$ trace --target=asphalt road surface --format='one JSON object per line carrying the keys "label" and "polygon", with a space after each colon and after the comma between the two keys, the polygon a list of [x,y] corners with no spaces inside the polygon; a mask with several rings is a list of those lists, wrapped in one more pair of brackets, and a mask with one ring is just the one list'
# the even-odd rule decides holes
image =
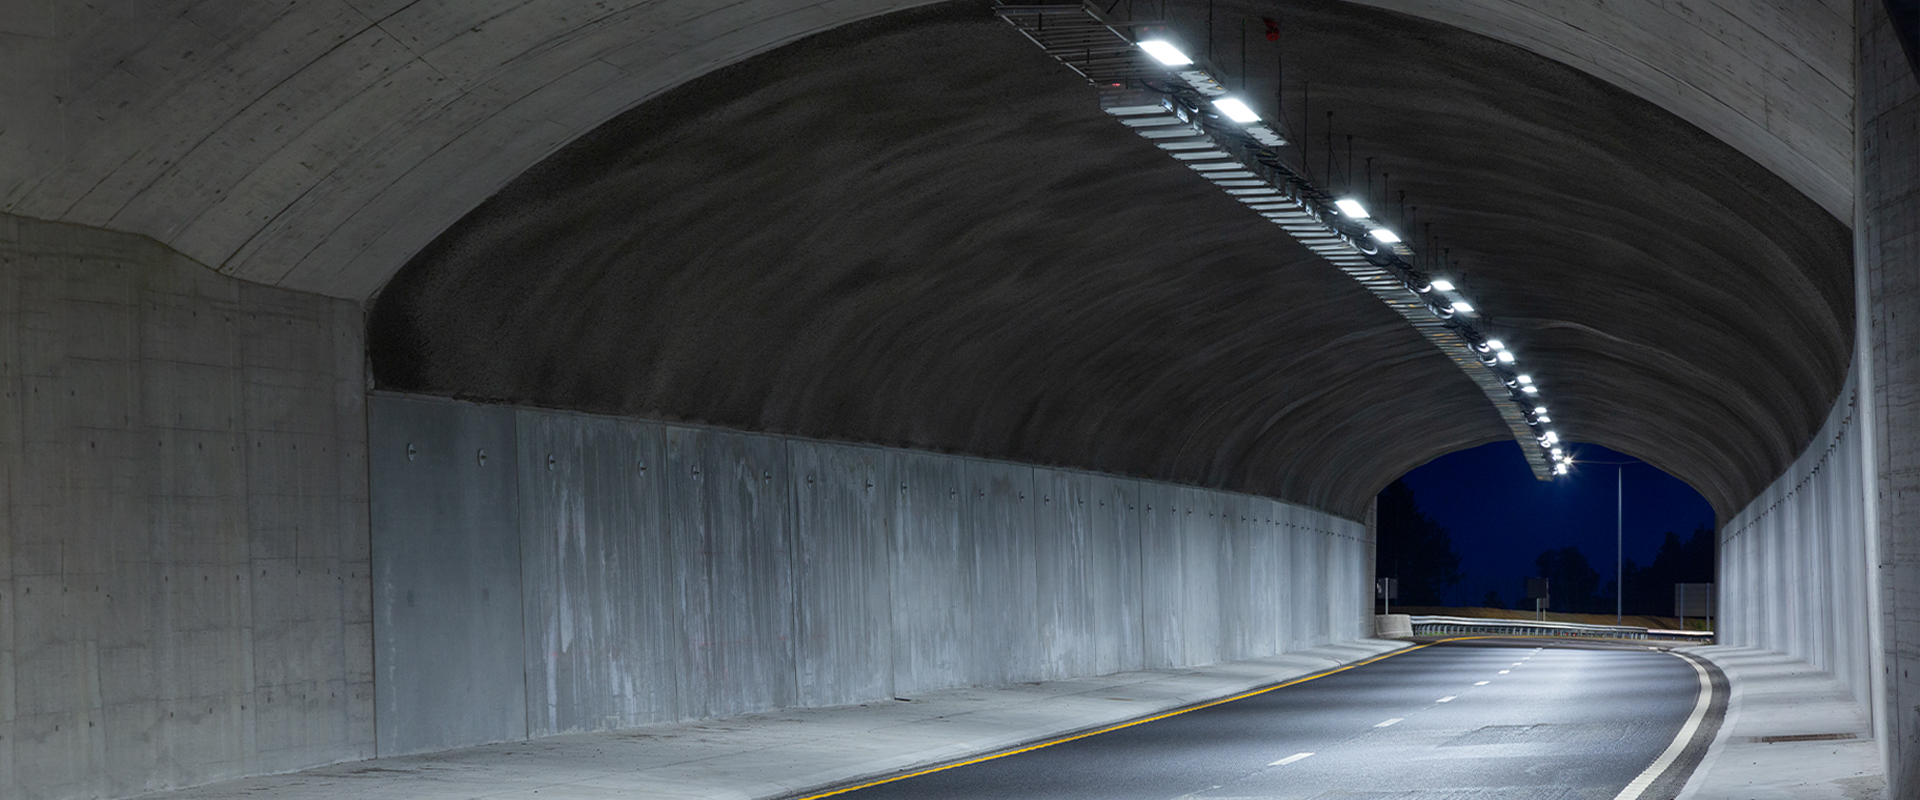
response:
{"label": "asphalt road surface", "polygon": [[[1508,639],[1442,643],[1262,694],[1042,748],[860,788],[834,797],[855,800],[914,798],[1022,798],[1126,800],[1265,798],[1400,800],[1612,800],[1663,754],[1693,712],[1701,690],[1697,670],[1675,655],[1636,646],[1573,645]],[[1713,731],[1708,724],[1676,766],[1642,798],[1670,797]]]}

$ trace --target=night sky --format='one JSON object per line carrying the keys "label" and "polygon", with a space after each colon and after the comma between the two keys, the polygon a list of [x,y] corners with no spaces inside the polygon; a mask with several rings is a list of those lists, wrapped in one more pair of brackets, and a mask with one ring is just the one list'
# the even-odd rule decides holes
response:
{"label": "night sky", "polygon": [[1631,462],[1626,466],[1578,462],[1570,474],[1545,482],[1534,479],[1515,441],[1505,441],[1447,454],[1404,475],[1422,511],[1450,531],[1464,577],[1448,599],[1453,606],[1477,606],[1489,588],[1495,590],[1510,604],[1523,595],[1523,577],[1535,574],[1534,559],[1544,550],[1577,545],[1607,585],[1614,579],[1616,472],[1624,469],[1624,545],[1626,557],[1641,566],[1650,564],[1667,530],[1687,538],[1696,527],[1714,525],[1711,506],[1687,484],[1646,463],[1598,445],[1572,443],[1569,450],[1579,462]]}

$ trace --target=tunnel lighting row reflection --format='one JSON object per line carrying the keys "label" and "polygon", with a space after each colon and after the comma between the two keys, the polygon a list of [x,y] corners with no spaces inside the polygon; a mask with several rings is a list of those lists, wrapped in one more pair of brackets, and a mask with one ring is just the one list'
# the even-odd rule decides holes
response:
{"label": "tunnel lighting row reflection", "polygon": [[[1534,440],[1526,458],[1538,477],[1568,474],[1572,460],[1548,425],[1551,421],[1534,375],[1517,373],[1517,355],[1498,339],[1486,338],[1473,321],[1482,314],[1451,276],[1427,274],[1412,263],[1413,251],[1386,221],[1374,218],[1360,198],[1332,196],[1283,161],[1279,150],[1289,142],[1278,122],[1265,122],[1251,104],[1163,34],[1136,40],[1092,6],[1006,6],[998,13],[1059,61],[1086,77],[1102,94],[1102,108],[1270,221],[1283,226],[1295,238],[1364,285],[1411,322],[1442,351],[1450,353],[1498,407],[1517,435],[1524,425]],[[1120,58],[1094,58],[1086,47],[1090,39],[1110,36],[1134,55]],[[1460,353],[1461,346],[1488,371],[1476,374]]]}
{"label": "tunnel lighting row reflection", "polygon": [[[1543,427],[1552,421],[1545,404],[1532,404],[1529,412],[1524,410],[1527,406],[1523,404],[1523,417],[1533,430],[1537,445],[1548,454],[1555,475],[1567,475],[1573,460],[1559,444],[1560,438],[1556,431]],[[1502,340],[1488,338],[1474,348],[1491,359],[1483,358],[1482,363],[1490,366],[1516,364],[1517,358]],[[1523,397],[1537,397],[1540,391],[1533,376],[1528,373],[1515,372],[1504,380],[1509,389],[1516,391]],[[1433,284],[1437,287],[1442,281],[1434,279]]]}
{"label": "tunnel lighting row reflection", "polygon": [[[1559,436],[1550,430],[1541,432],[1540,426],[1550,422],[1545,406],[1535,406],[1531,415],[1524,415],[1529,426],[1535,429],[1539,445],[1550,452],[1554,474],[1566,475],[1572,461],[1562,449],[1555,446]],[[1342,215],[1357,223],[1367,225],[1370,236],[1383,244],[1393,244],[1403,241],[1396,233],[1373,220],[1362,202],[1351,197],[1334,199],[1334,205]],[[1417,290],[1421,293],[1436,291],[1452,295],[1443,306],[1456,314],[1474,314],[1475,308],[1470,302],[1457,296],[1457,286],[1447,278],[1435,277],[1429,280],[1426,287]],[[1482,360],[1488,367],[1514,365],[1516,357],[1499,339],[1488,339],[1474,349],[1492,354],[1492,361]],[[1517,389],[1521,397],[1537,397],[1540,391],[1530,374],[1518,374],[1505,381],[1510,389]]]}
{"label": "tunnel lighting row reflection", "polygon": [[1170,43],[1162,40],[1140,41],[1139,47],[1160,63],[1167,66],[1185,66],[1190,65],[1194,62],[1176,47]]}
{"label": "tunnel lighting row reflection", "polygon": [[1222,98],[1214,101],[1215,107],[1222,111],[1229,119],[1239,123],[1250,123],[1259,121],[1260,117],[1254,112],[1241,100],[1234,98]]}
{"label": "tunnel lighting row reflection", "polygon": [[[1568,474],[1572,460],[1558,444],[1558,434],[1540,427],[1551,421],[1543,404],[1522,416],[1534,431],[1538,445],[1549,453],[1554,474]],[[1374,240],[1384,245],[1400,244],[1403,240],[1397,233],[1373,219],[1361,201],[1351,197],[1333,199],[1333,204],[1341,215],[1364,227]],[[1424,286],[1415,289],[1420,294],[1436,291],[1450,295],[1440,306],[1455,314],[1472,315],[1476,311],[1471,302],[1459,296],[1457,286],[1447,278],[1433,277]],[[1166,41],[1141,42],[1141,47],[1162,63],[1172,66],[1191,64],[1192,60]],[[1504,367],[1515,364],[1517,357],[1498,339],[1488,339],[1473,349],[1492,354],[1492,361],[1482,361],[1489,367]],[[1259,119],[1243,102],[1233,98],[1215,99],[1214,105],[1234,121],[1244,123],[1253,122]],[[1516,399],[1538,397],[1540,390],[1530,374],[1516,374],[1503,380],[1510,390],[1517,390]]]}
{"label": "tunnel lighting row reflection", "polygon": [[[1551,421],[1544,406],[1534,406],[1531,415],[1523,415],[1530,427],[1535,429],[1538,444],[1550,454],[1554,474],[1566,475],[1572,461],[1557,444],[1559,436],[1551,430],[1543,430],[1539,427]],[[1396,243],[1402,240],[1389,229],[1375,224],[1361,202],[1352,198],[1341,198],[1333,202],[1341,214],[1356,222],[1368,224],[1370,236],[1383,243]],[[1447,279],[1433,276],[1418,292],[1425,293],[1436,291],[1452,295],[1443,306],[1456,314],[1474,314],[1475,308],[1470,302],[1458,296],[1456,284]],[[1491,354],[1491,360],[1483,358],[1483,363],[1490,367],[1514,365],[1517,357],[1499,339],[1487,339],[1473,348],[1483,354]],[[1517,390],[1521,397],[1537,397],[1540,391],[1530,374],[1515,374],[1504,381],[1510,389]]]}
{"label": "tunnel lighting row reflection", "polygon": [[[1568,474],[1572,460],[1559,445],[1557,432],[1539,427],[1552,421],[1544,405],[1536,405],[1530,415],[1524,415],[1529,426],[1535,429],[1537,443],[1550,454],[1554,475]],[[1361,202],[1352,198],[1339,198],[1333,203],[1343,216],[1368,226],[1370,235],[1379,242],[1391,244],[1400,242],[1401,238],[1389,229],[1374,222]],[[1448,279],[1435,277],[1427,281],[1427,287],[1416,290],[1422,293],[1437,291],[1453,295],[1444,306],[1456,314],[1472,314],[1475,308],[1468,300],[1458,298],[1456,285]],[[1483,354],[1491,354],[1491,361],[1482,359],[1488,367],[1514,365],[1517,357],[1499,339],[1487,339],[1474,348]],[[1504,381],[1510,389],[1515,389],[1524,397],[1537,397],[1539,390],[1531,374],[1516,374]]]}

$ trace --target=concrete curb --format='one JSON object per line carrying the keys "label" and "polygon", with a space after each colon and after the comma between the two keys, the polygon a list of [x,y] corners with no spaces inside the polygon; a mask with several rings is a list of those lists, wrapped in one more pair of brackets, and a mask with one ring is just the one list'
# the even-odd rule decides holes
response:
{"label": "concrete curb", "polygon": [[1784,654],[1751,648],[1716,645],[1678,649],[1713,663],[1725,674],[1730,688],[1725,716],[1715,739],[1676,798],[1682,800],[1860,800],[1885,797],[1885,777],[1867,720],[1847,690],[1831,674]]}

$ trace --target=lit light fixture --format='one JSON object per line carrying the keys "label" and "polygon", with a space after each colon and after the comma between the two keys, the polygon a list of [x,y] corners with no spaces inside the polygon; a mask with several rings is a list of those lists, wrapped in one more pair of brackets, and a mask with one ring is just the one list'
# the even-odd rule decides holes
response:
{"label": "lit light fixture", "polygon": [[1516,376],[1517,381],[1522,384],[1530,384],[1534,381],[1530,375],[1523,374]]}
{"label": "lit light fixture", "polygon": [[1335,201],[1335,204],[1345,216],[1356,219],[1365,219],[1369,216],[1362,205],[1357,201],[1350,199],[1340,199]]}
{"label": "lit light fixture", "polygon": [[1435,279],[1431,281],[1431,286],[1435,289],[1443,291],[1453,291],[1455,287],[1450,281],[1443,279]]}
{"label": "lit light fixture", "polygon": [[1564,452],[1561,448],[1555,447],[1551,449],[1552,456],[1557,460],[1563,458]]}
{"label": "lit light fixture", "polygon": [[1501,363],[1512,363],[1516,360],[1511,352],[1502,350],[1498,353],[1497,358]]}
{"label": "lit light fixture", "polygon": [[1555,466],[1555,473],[1557,474],[1564,475],[1568,473],[1568,465],[1564,463]]}
{"label": "lit light fixture", "polygon": [[1490,339],[1486,341],[1487,346],[1496,351],[1506,349],[1502,341],[1495,339]]}
{"label": "lit light fixture", "polygon": [[1162,64],[1168,66],[1185,66],[1193,63],[1191,59],[1167,41],[1153,40],[1138,43],[1140,47]]}
{"label": "lit light fixture", "polygon": [[1372,237],[1381,242],[1390,244],[1401,242],[1401,238],[1391,231],[1384,228],[1373,228],[1369,232]]}
{"label": "lit light fixture", "polygon": [[1469,303],[1462,301],[1457,301],[1452,303],[1452,310],[1461,313],[1473,313],[1474,309]]}
{"label": "lit light fixture", "polygon": [[1551,431],[1547,431],[1543,437],[1550,444],[1558,443],[1559,439],[1556,432]]}
{"label": "lit light fixture", "polygon": [[1548,416],[1543,414],[1536,417],[1537,421],[1543,423],[1547,423],[1551,422],[1551,418]]}
{"label": "lit light fixture", "polygon": [[1537,406],[1532,410],[1537,414],[1544,414],[1548,412],[1547,407],[1543,406]]}
{"label": "lit light fixture", "polygon": [[1534,386],[1529,385],[1522,387],[1521,392],[1528,394],[1537,394],[1539,390]]}
{"label": "lit light fixture", "polygon": [[1221,111],[1230,119],[1236,122],[1244,124],[1258,122],[1261,118],[1241,100],[1234,98],[1221,98],[1214,101],[1215,107]]}

